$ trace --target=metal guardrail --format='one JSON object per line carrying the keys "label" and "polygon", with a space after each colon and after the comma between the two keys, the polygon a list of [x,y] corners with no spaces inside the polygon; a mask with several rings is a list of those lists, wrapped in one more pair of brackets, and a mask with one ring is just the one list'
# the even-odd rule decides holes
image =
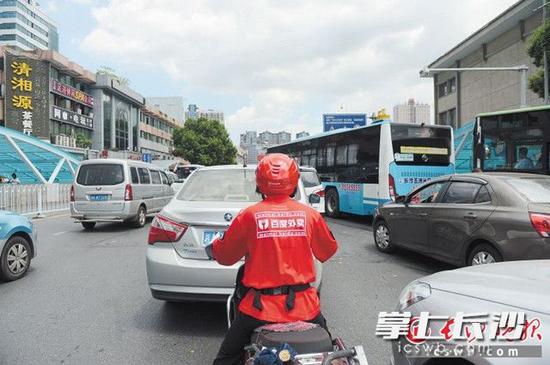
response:
{"label": "metal guardrail", "polygon": [[27,215],[39,216],[47,213],[59,211],[68,210],[70,201],[70,184],[44,184],[28,185],[2,184],[0,187],[0,209]]}

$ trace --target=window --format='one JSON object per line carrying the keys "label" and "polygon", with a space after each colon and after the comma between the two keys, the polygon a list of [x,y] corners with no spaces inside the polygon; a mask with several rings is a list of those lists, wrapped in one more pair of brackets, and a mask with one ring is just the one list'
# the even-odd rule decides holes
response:
{"label": "window", "polygon": [[151,173],[152,183],[155,184],[161,184],[160,172],[152,170],[149,172]]}
{"label": "window", "polygon": [[475,203],[484,203],[491,202],[491,197],[489,192],[486,186],[482,186],[479,190],[479,191],[476,198]]}
{"label": "window", "polygon": [[161,172],[161,175],[162,183],[166,185],[169,185],[169,181],[167,176],[165,172]]}
{"label": "window", "polygon": [[357,162],[357,157],[359,146],[358,144],[353,144],[348,146],[348,150],[347,163],[349,165],[355,165]]}
{"label": "window", "polygon": [[85,164],[80,167],[77,178],[77,183],[81,185],[116,185],[122,183],[124,180],[124,175],[123,166],[118,164]]}
{"label": "window", "polygon": [[255,173],[253,169],[221,169],[219,170],[199,170],[191,175],[178,194],[176,199],[186,201],[228,201],[257,202],[261,200],[261,195],[256,192]]}
{"label": "window", "polygon": [[309,171],[302,171],[300,172],[300,176],[305,188],[309,188],[314,187],[321,185],[321,183],[317,174],[315,171],[311,171],[307,170]]}
{"label": "window", "polygon": [[136,184],[139,183],[139,180],[137,171],[135,167],[131,167],[130,169],[131,175],[132,183]]}
{"label": "window", "polygon": [[334,146],[328,146],[326,150],[326,166],[330,167],[334,166],[335,148]]}
{"label": "window", "polygon": [[336,165],[346,165],[347,163],[347,150],[348,146],[346,145],[342,146],[338,146],[336,149]]}
{"label": "window", "polygon": [[436,200],[438,195],[442,190],[445,184],[444,182],[437,183],[431,184],[414,193],[409,200],[410,205],[416,205],[426,203],[432,203]]}
{"label": "window", "polygon": [[465,182],[453,182],[450,186],[445,195],[441,201],[442,203],[455,204],[470,204],[474,203],[477,194],[481,186],[480,184]]}
{"label": "window", "polygon": [[151,182],[149,172],[149,170],[145,168],[138,168],[138,171],[141,185],[142,184],[150,184]]}
{"label": "window", "polygon": [[438,85],[438,95],[439,97],[443,97],[455,92],[456,92],[456,78],[452,78],[445,81]]}
{"label": "window", "polygon": [[448,87],[449,93],[452,93],[456,92],[456,78],[452,78],[448,80],[449,85]]}
{"label": "window", "polygon": [[398,165],[425,165],[448,166],[450,162],[451,144],[451,130],[447,128],[436,127],[392,125],[391,128],[393,149],[395,162]]}
{"label": "window", "polygon": [[542,169],[542,156],[543,148],[542,144],[535,144],[533,145],[516,145],[515,150],[515,157],[513,169],[516,170],[529,170]]}

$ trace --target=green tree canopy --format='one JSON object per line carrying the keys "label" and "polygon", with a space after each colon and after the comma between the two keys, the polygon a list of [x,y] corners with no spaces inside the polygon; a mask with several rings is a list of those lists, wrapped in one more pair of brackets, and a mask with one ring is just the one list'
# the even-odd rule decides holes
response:
{"label": "green tree canopy", "polygon": [[[547,21],[535,31],[529,41],[527,48],[527,52],[532,59],[533,57],[533,63],[538,67],[544,67],[544,53],[550,51],[550,21]],[[544,98],[544,70],[539,70],[529,77],[529,88],[539,96],[539,97]]]}
{"label": "green tree canopy", "polygon": [[231,141],[225,127],[218,121],[200,118],[195,120],[189,118],[185,123],[184,127],[175,129],[173,135],[175,149],[174,154],[184,158],[194,164],[208,165],[214,165],[231,164],[235,163],[236,154],[237,150]]}

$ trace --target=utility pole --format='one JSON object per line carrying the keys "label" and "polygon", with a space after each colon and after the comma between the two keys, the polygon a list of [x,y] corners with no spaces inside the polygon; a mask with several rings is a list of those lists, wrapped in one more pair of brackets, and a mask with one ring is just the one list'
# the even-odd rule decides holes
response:
{"label": "utility pole", "polygon": [[[546,49],[547,45],[545,43],[544,47],[543,60],[544,66],[543,64],[544,70],[544,103],[548,105],[549,91],[549,85],[548,66],[547,53]],[[547,13],[547,7],[546,0],[542,0],[543,6],[542,4],[543,16],[543,27],[544,27],[546,23]]]}

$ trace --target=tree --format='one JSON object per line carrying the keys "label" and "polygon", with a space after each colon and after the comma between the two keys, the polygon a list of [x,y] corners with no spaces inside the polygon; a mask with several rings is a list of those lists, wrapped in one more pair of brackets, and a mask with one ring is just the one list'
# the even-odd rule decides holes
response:
{"label": "tree", "polygon": [[182,128],[178,128],[174,130],[173,137],[175,149],[173,154],[184,158],[194,164],[209,165],[234,164],[237,151],[230,139],[225,127],[218,121],[201,118],[195,120],[191,119],[187,120]]}
{"label": "tree", "polygon": [[[527,46],[527,52],[532,59],[533,57],[533,63],[538,67],[544,67],[544,53],[550,51],[550,19],[543,24],[544,25],[539,26],[533,34]],[[544,98],[544,74],[545,70],[541,69],[529,77],[529,88],[539,96],[539,97]]]}
{"label": "tree", "polygon": [[128,78],[120,76],[117,74],[116,70],[110,67],[106,66],[100,66],[97,72],[98,74],[102,75],[106,75],[115,80],[117,80],[120,85],[125,86],[129,86],[130,82]]}
{"label": "tree", "polygon": [[92,140],[85,135],[86,134],[78,133],[76,136],[76,143],[77,147],[84,148],[91,148],[92,144]]}

